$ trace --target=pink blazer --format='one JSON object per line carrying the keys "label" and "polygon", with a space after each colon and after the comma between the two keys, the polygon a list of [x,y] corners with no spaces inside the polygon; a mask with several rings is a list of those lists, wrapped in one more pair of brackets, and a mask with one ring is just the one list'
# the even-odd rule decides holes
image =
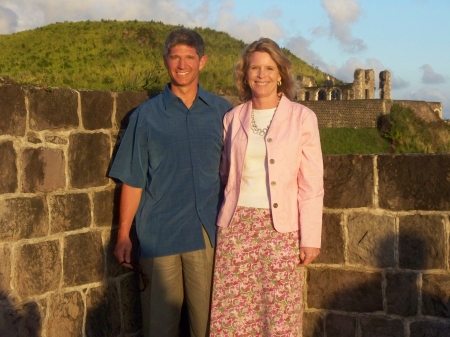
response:
{"label": "pink blazer", "polygon": [[[316,115],[308,108],[300,104],[293,102],[282,96],[268,131],[265,137],[267,152],[267,161],[270,191],[270,205],[275,229],[280,232],[288,232],[300,230],[300,247],[320,247],[324,190],[323,185],[323,164],[317,120]],[[249,101],[236,107],[227,113],[224,118],[224,146],[220,170],[221,180],[225,186],[224,201],[218,217],[218,226],[227,227],[230,223],[236,209],[239,196],[245,156],[250,128],[252,103]]]}

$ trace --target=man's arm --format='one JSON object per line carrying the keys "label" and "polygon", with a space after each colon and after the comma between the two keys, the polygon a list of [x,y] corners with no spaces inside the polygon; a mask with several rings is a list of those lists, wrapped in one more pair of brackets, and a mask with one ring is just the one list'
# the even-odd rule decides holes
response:
{"label": "man's arm", "polygon": [[119,226],[118,234],[114,254],[118,261],[126,267],[131,268],[133,267],[129,264],[131,260],[132,243],[129,236],[131,226],[139,205],[143,188],[137,188],[124,184],[123,183],[121,191],[120,203]]}

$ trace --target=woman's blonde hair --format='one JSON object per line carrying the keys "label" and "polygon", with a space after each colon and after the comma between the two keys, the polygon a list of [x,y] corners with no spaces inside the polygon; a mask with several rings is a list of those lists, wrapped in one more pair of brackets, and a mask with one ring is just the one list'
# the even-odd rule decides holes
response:
{"label": "woman's blonde hair", "polygon": [[288,99],[293,100],[295,97],[299,86],[297,81],[293,78],[291,61],[286,57],[276,42],[268,38],[261,38],[246,46],[243,50],[240,59],[236,65],[234,75],[240,99],[244,101],[251,99],[252,95],[251,90],[246,80],[246,73],[248,69],[251,55],[256,51],[268,53],[277,65],[281,78],[281,85],[277,87],[277,92],[282,92]]}

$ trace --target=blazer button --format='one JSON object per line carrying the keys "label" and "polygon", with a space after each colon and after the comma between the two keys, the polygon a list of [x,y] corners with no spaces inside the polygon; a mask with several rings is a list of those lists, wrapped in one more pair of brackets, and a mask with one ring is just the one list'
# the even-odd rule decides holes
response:
{"label": "blazer button", "polygon": [[270,161],[270,164],[274,164],[275,160],[274,159],[270,159],[269,163]]}
{"label": "blazer button", "polygon": [[275,180],[274,182],[273,180],[271,183],[272,186],[275,186],[276,184]]}
{"label": "blazer button", "polygon": [[267,142],[271,143],[269,142],[272,142],[272,138],[268,138],[267,141]]}
{"label": "blazer button", "polygon": [[277,208],[278,206],[277,202],[276,204],[275,202],[273,205],[273,208]]}

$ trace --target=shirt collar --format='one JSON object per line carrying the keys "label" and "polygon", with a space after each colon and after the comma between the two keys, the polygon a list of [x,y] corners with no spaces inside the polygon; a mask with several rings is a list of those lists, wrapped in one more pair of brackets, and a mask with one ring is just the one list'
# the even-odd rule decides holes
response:
{"label": "shirt collar", "polygon": [[[174,94],[173,93],[170,88],[170,83],[167,83],[164,88],[162,92],[162,96],[166,109],[168,108],[178,100],[178,97]],[[205,90],[199,85],[198,84],[198,89],[197,93],[195,101],[198,98],[201,99],[203,102],[209,106],[213,106],[213,96],[209,92]]]}

